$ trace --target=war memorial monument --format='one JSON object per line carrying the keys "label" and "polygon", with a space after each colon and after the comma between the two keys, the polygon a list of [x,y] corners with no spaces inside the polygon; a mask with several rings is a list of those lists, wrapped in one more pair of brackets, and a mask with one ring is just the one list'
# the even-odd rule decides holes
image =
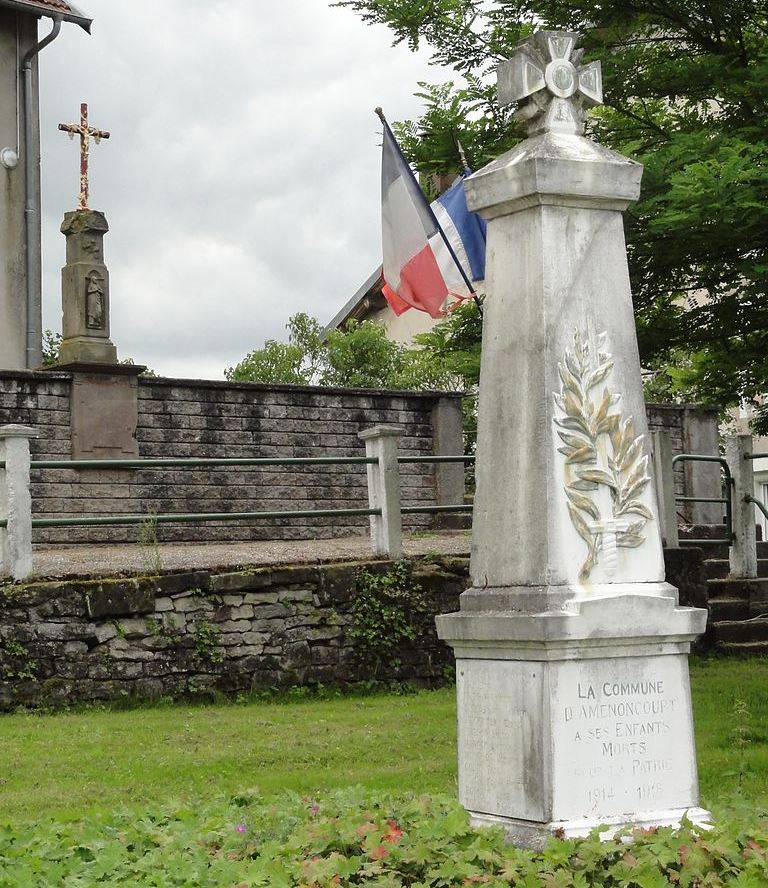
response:
{"label": "war memorial monument", "polygon": [[521,44],[512,59],[499,68],[499,100],[518,103],[517,117],[527,126],[528,138],[465,181],[469,207],[488,220],[487,291],[484,320],[470,589],[462,595],[460,612],[437,617],[438,634],[454,648],[457,663],[459,796],[476,825],[502,825],[513,842],[537,846],[550,835],[582,836],[599,824],[648,826],[678,824],[684,816],[701,823],[710,816],[699,807],[687,655],[692,641],[705,629],[706,610],[678,607],[677,590],[666,582],[627,263],[622,213],[639,195],[643,167],[585,138],[586,110],[602,100],[601,63],[582,64],[575,33],[541,31]]}

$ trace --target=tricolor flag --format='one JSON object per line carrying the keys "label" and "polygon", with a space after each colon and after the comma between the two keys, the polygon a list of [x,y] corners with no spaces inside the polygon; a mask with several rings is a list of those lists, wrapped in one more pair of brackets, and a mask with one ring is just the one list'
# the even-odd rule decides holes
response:
{"label": "tricolor flag", "polygon": [[483,280],[485,270],[485,221],[468,210],[461,176],[436,202],[429,204],[386,121],[382,118],[384,129],[382,172],[383,296],[397,316],[413,307],[437,318],[444,314],[443,308],[447,298],[467,299],[476,295],[471,280]]}

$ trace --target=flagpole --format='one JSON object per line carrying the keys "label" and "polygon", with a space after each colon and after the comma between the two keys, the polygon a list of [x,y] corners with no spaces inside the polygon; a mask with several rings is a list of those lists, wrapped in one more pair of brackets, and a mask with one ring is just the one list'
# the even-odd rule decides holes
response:
{"label": "flagpole", "polygon": [[[466,284],[481,315],[483,314],[482,306],[477,293],[458,258],[429,202],[426,198],[424,198],[430,216],[442,238],[454,262]],[[421,187],[409,163],[403,154],[398,142],[393,133],[384,114],[383,110],[380,106],[374,109],[376,114],[380,119],[383,125],[389,133],[396,148],[416,187],[421,191]]]}

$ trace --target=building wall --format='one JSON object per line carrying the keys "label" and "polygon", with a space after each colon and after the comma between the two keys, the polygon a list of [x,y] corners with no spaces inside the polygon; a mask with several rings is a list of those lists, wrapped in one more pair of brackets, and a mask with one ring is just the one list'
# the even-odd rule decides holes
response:
{"label": "building wall", "polygon": [[[450,421],[460,416],[460,395],[439,393],[407,393],[140,378],[138,388],[138,421],[136,432],[140,457],[271,457],[364,456],[366,448],[356,435],[363,429],[382,423],[401,425],[405,433],[399,444],[403,456],[461,452],[460,424]],[[63,517],[78,515],[275,511],[367,507],[366,465],[322,465],[222,468],[115,470],[35,470],[31,481],[35,517]],[[68,459],[71,448],[70,374],[61,373],[0,373],[0,424],[21,423],[36,428],[41,436],[32,442],[33,459]],[[368,531],[368,517],[273,519],[267,521],[161,525],[156,529],[159,541],[323,538]],[[401,467],[403,503],[435,504],[438,491],[451,490],[455,467],[413,464]],[[37,542],[136,541],[139,527],[77,528],[36,531]],[[431,516],[410,516],[405,525],[412,529],[431,527]]]}
{"label": "building wall", "polygon": [[[0,9],[0,149],[8,147],[18,150],[20,164],[12,171],[0,166],[0,186],[2,193],[0,200],[0,368],[9,369],[25,368],[26,359],[25,199],[23,96],[23,79],[18,70],[25,52],[37,42],[37,19],[29,15],[18,14],[12,10]],[[35,62],[34,77],[34,132],[39,133],[37,101],[37,66]],[[39,162],[39,148],[36,140],[34,163]],[[37,183],[37,195],[39,199],[39,173]]]}

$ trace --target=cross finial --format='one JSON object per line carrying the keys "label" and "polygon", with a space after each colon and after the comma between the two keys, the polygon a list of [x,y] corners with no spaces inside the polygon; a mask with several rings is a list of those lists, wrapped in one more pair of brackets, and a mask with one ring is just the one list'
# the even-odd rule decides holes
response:
{"label": "cross finial", "polygon": [[110,133],[90,127],[88,120],[88,107],[86,103],[82,103],[80,124],[59,124],[58,129],[68,133],[71,139],[76,135],[80,136],[81,156],[80,191],[78,206],[80,210],[88,209],[89,189],[89,172],[88,168],[89,160],[90,139],[93,138],[97,144],[103,139],[110,139]]}
{"label": "cross finial", "polygon": [[526,122],[529,136],[545,132],[555,132],[580,135],[584,132],[586,118],[585,109],[602,103],[602,85],[601,66],[599,61],[580,67],[583,49],[576,49],[578,34],[561,31],[540,31],[520,43],[511,59],[501,64],[498,69],[499,101],[501,105],[519,102],[515,117]]}

